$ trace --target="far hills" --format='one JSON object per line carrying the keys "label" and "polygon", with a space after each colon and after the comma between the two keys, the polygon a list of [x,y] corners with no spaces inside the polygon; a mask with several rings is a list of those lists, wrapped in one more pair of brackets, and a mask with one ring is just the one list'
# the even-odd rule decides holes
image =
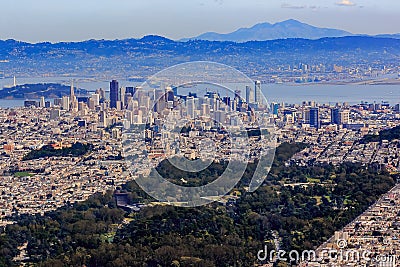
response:
{"label": "far hills", "polygon": [[140,39],[108,40],[89,40],[80,42],[42,43],[34,44],[12,40],[0,41],[0,72],[4,72],[6,77],[18,76],[30,76],[41,77],[45,75],[60,75],[84,77],[107,77],[146,78],[167,67],[177,64],[192,61],[213,61],[229,65],[243,72],[253,78],[264,79],[259,75],[264,75],[272,70],[283,69],[301,64],[322,65],[332,69],[333,65],[356,67],[360,66],[371,67],[378,69],[384,66],[398,66],[400,51],[400,39],[362,36],[331,37],[314,40],[298,38],[263,41],[251,41],[243,43],[196,40],[192,40],[185,42],[179,42],[158,36],[147,36]]}
{"label": "far hills", "polygon": [[[317,27],[292,19],[272,24],[267,22],[257,24],[248,28],[241,28],[229,33],[225,33],[207,32],[195,37],[182,39],[181,41],[196,40],[221,41],[243,42],[254,41],[262,41],[282,39],[297,38],[308,39],[313,40],[330,37],[361,36],[366,36],[368,35],[356,34],[338,29]],[[391,38],[400,39],[400,34],[380,34],[373,37]]]}
{"label": "far hills", "polygon": [[[70,94],[70,86],[52,83],[42,83],[38,84],[30,84],[18,85],[14,87],[8,88],[0,88],[0,99],[39,99],[40,97],[51,98],[59,98]],[[87,91],[83,89],[78,89],[80,90],[75,89],[75,92],[82,94],[87,94]]]}
{"label": "far hills", "polygon": [[328,37],[341,37],[354,35],[352,33],[342,30],[316,27],[293,19],[287,20],[273,24],[266,22],[257,24],[249,28],[242,28],[230,33],[223,34],[212,32],[208,32],[192,38],[184,39],[182,41],[196,39],[200,40],[217,41],[231,41],[236,42],[259,41],[293,38],[318,39]]}

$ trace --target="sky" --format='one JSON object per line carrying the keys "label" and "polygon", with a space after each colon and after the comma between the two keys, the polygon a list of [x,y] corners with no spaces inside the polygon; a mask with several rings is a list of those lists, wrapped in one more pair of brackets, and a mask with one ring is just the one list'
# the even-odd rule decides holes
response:
{"label": "sky", "polygon": [[400,33],[400,1],[392,0],[277,0],[1,0],[0,31],[0,39],[13,39],[31,42],[41,42],[78,41],[92,39],[114,39],[137,38],[152,34],[164,36],[174,40],[187,37],[193,37],[205,32],[211,32],[228,33],[242,27],[250,27],[258,23],[265,22],[274,23],[289,19],[296,19],[315,26],[341,29],[354,33],[370,34],[391,33]]}

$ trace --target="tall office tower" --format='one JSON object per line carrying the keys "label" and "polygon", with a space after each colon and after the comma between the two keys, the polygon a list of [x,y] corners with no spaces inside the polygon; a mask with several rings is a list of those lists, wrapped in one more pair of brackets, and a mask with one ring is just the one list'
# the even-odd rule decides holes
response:
{"label": "tall office tower", "polygon": [[336,109],[332,109],[331,116],[331,122],[334,124],[342,125],[344,124],[348,124],[350,120],[350,114],[349,110],[344,110],[342,111],[338,108],[334,108]]}
{"label": "tall office tower", "polygon": [[263,101],[261,91],[261,81],[255,81],[255,91],[254,102],[259,104],[263,104]]}
{"label": "tall office tower", "polygon": [[69,100],[70,98],[70,110],[75,111],[79,110],[78,109],[78,103],[76,95],[75,97],[74,87],[74,83],[72,79],[71,83],[70,92]]}
{"label": "tall office tower", "polygon": [[174,90],[173,92],[172,87],[166,87],[166,100],[167,102],[172,101],[174,101]]}
{"label": "tall office tower", "polygon": [[43,96],[40,98],[39,107],[44,108],[45,106],[45,99]]}
{"label": "tall office tower", "polygon": [[340,124],[340,110],[339,108],[335,108],[331,110],[331,123],[336,124]]}
{"label": "tall office tower", "polygon": [[166,96],[164,91],[162,90],[155,90],[154,93],[154,99],[155,105],[153,109],[154,111],[160,113],[165,109],[166,105]]}
{"label": "tall office tower", "polygon": [[95,103],[94,99],[91,97],[88,102],[88,105],[89,109],[94,110],[96,106]]}
{"label": "tall office tower", "polygon": [[69,96],[63,96],[62,98],[61,105],[63,110],[67,110],[67,112],[70,108],[70,100]]}
{"label": "tall office tower", "polygon": [[254,103],[254,96],[253,91],[251,87],[252,86],[246,86],[246,103],[251,104],[249,103]]}
{"label": "tall office tower", "polygon": [[187,111],[188,117],[193,118],[195,118],[195,98],[193,97],[187,97],[186,101]]}
{"label": "tall office tower", "polygon": [[126,87],[125,90],[124,104],[125,108],[127,108],[129,104],[131,98],[132,100],[134,93],[134,87]]}
{"label": "tall office tower", "polygon": [[307,124],[311,123],[310,122],[310,111],[311,110],[307,109],[305,110],[304,111],[303,118],[303,122]]}
{"label": "tall office tower", "polygon": [[310,127],[312,127],[318,129],[320,128],[319,111],[319,109],[317,108],[310,108]]}
{"label": "tall office tower", "polygon": [[119,101],[119,86],[118,81],[114,80],[113,79],[110,83],[110,108],[117,108],[117,101]]}
{"label": "tall office tower", "polygon": [[107,116],[106,111],[100,111],[99,120],[100,124],[102,127],[106,127],[108,126],[107,123]]}
{"label": "tall office tower", "polygon": [[273,115],[278,115],[279,109],[279,104],[277,103],[272,103],[271,106],[271,108]]}
{"label": "tall office tower", "polygon": [[125,87],[121,87],[119,91],[119,100],[121,103],[121,109],[124,109],[126,104],[125,101],[126,90]]}
{"label": "tall office tower", "polygon": [[70,97],[71,103],[75,98],[74,87],[74,83],[72,79],[71,83],[70,92]]}
{"label": "tall office tower", "polygon": [[94,102],[94,106],[99,106],[100,104],[100,95],[98,94],[93,94],[92,93],[91,98]]}
{"label": "tall office tower", "polygon": [[[213,110],[218,110],[219,105],[218,100],[220,97],[218,93],[209,91],[207,93],[206,91],[205,97],[207,97],[210,101],[210,105]],[[197,97],[196,94],[192,94],[195,98]]]}

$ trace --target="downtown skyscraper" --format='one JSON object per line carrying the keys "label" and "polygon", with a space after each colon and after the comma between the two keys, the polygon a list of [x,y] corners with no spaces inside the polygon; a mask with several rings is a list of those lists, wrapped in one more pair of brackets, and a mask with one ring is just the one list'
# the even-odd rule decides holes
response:
{"label": "downtown skyscraper", "polygon": [[255,90],[254,99],[257,104],[262,105],[263,103],[263,99],[261,91],[261,81],[255,81]]}
{"label": "downtown skyscraper", "polygon": [[118,81],[114,80],[113,79],[110,83],[110,107],[113,108],[117,108],[117,104],[119,100],[119,86]]}

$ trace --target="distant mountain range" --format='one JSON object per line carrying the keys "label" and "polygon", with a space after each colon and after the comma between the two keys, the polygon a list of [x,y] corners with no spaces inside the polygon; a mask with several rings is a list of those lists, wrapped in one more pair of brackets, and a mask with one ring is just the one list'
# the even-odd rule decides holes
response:
{"label": "distant mountain range", "polygon": [[287,39],[264,41],[253,41],[242,43],[195,40],[186,42],[179,42],[157,36],[147,36],[140,39],[108,40],[91,40],[79,42],[45,43],[32,44],[13,40],[0,41],[0,72],[4,73],[6,77],[37,76],[61,75],[65,77],[125,77],[131,80],[142,80],[158,71],[176,64],[192,61],[213,61],[229,65],[240,70],[249,76],[264,79],[271,70],[279,68],[284,69],[297,67],[301,64],[318,65],[322,64],[330,71],[334,65],[343,66],[364,66],[369,64],[371,67],[378,68],[394,66],[399,61],[400,49],[400,39],[362,36],[332,37],[315,40],[299,39]]}
{"label": "distant mountain range", "polygon": [[[320,28],[292,19],[272,24],[268,22],[257,24],[250,28],[241,28],[233,32],[224,34],[213,32],[208,32],[195,37],[183,39],[179,41],[197,40],[220,41],[245,42],[250,41],[261,41],[294,38],[310,39],[312,40],[329,37],[336,37],[353,36],[355,34],[342,30],[327,28]],[[393,38],[400,39],[400,34],[384,34],[376,36],[378,37]]]}

